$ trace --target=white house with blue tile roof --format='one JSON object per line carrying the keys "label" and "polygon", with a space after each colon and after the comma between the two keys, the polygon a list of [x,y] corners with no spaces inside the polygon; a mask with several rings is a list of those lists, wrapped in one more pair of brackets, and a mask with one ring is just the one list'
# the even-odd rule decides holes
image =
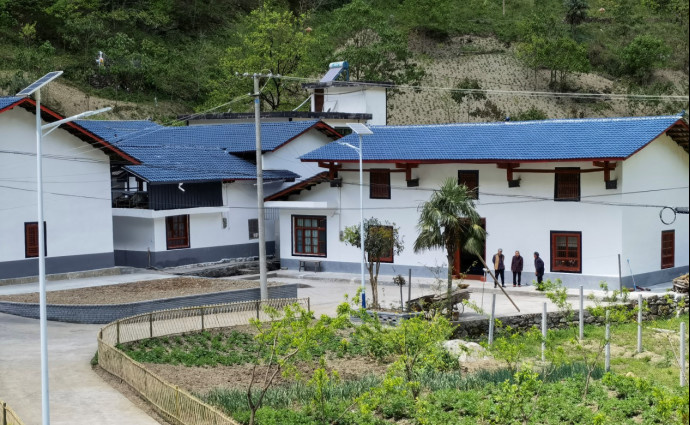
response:
{"label": "white house with blue tile roof", "polygon": [[[568,286],[586,285],[595,289],[603,279],[616,288],[619,280],[618,254],[622,260],[622,284],[632,286],[632,269],[637,286],[666,281],[688,270],[688,215],[674,214],[675,207],[688,207],[688,125],[678,116],[624,118],[559,120],[418,126],[372,126],[373,135],[363,136],[364,178],[364,216],[393,222],[400,227],[407,248],[389,264],[382,264],[382,274],[405,274],[410,267],[415,275],[430,275],[430,268],[447,264],[442,250],[415,254],[411,248],[417,235],[418,208],[448,176],[477,189],[476,206],[487,232],[484,256],[487,264],[500,247],[506,256],[506,283],[511,285],[510,260],[517,249],[524,258],[523,280],[534,280],[533,252],[538,251],[546,264],[546,278],[560,278]],[[339,143],[333,143],[302,156],[302,160],[322,166],[323,176],[268,197],[266,206],[280,209],[281,265],[297,269],[299,260],[320,260],[323,270],[359,272],[359,250],[339,241],[344,227],[359,223],[358,152]],[[471,256],[458,252],[459,269],[478,279],[484,273]],[[356,134],[339,140],[358,146]],[[324,184],[337,178],[340,184]]]}
{"label": "white house with blue tile roof", "polygon": [[[66,123],[44,138],[42,143],[43,161],[45,235],[46,245],[46,271],[50,274],[114,267],[113,230],[110,194],[110,164],[139,164],[136,159],[76,123]],[[20,97],[0,97],[0,280],[38,275],[38,242],[36,164],[36,106],[32,99]],[[41,104],[41,115],[43,124],[65,118]]]}
{"label": "white house with blue tile roof", "polygon": [[[233,124],[178,127],[165,127],[145,121],[80,121],[79,123],[142,161],[142,165],[124,166],[113,172],[113,211],[115,256],[117,265],[165,267],[258,255],[258,242],[254,124]],[[262,139],[265,192],[270,193],[319,171],[316,164],[301,163],[298,156],[327,144],[340,134],[317,120],[262,124]],[[275,252],[275,220],[267,213],[267,253]]]}

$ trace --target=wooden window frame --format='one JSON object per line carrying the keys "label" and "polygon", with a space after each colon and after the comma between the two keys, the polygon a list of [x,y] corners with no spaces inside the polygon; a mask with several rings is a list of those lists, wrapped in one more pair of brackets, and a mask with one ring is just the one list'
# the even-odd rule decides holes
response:
{"label": "wooden window frame", "polygon": [[254,218],[252,219],[248,219],[248,236],[249,240],[252,240],[259,239],[258,218]]}
{"label": "wooden window frame", "polygon": [[[169,216],[165,217],[166,229],[166,245],[168,250],[181,249],[190,248],[190,216],[187,214],[183,215]],[[180,219],[184,220],[185,231],[185,235],[181,236],[172,234],[174,231],[175,221]]]}
{"label": "wooden window frame", "polygon": [[[479,170],[458,170],[458,185],[464,184],[469,190],[471,195],[471,199],[478,200],[479,198]],[[476,182],[476,187],[471,187],[467,186],[466,181],[466,176],[472,176]]]}
{"label": "wooden window frame", "polygon": [[[550,231],[550,250],[551,248],[550,257],[551,257],[550,264],[551,272],[570,273],[582,274],[582,232],[576,231]],[[577,266],[570,266],[556,265],[556,260],[567,260],[569,257],[559,257],[557,254],[556,238],[559,236],[565,236],[566,238],[576,236],[578,241],[577,252]]]}
{"label": "wooden window frame", "polygon": [[[579,202],[581,197],[581,173],[579,172],[580,168],[578,167],[557,167],[554,176],[554,201],[561,202]],[[575,176],[577,183],[577,197],[565,197],[559,193],[563,190],[559,190],[560,184],[566,184],[563,181],[566,176]],[[560,173],[559,170],[578,170],[578,173]]]}
{"label": "wooden window frame", "polygon": [[[661,232],[661,248],[660,252],[661,258],[661,269],[671,268],[675,267],[675,230],[665,230]],[[670,244],[669,246],[665,246],[665,242]],[[670,243],[668,240],[670,235]]]}
{"label": "wooden window frame", "polygon": [[[390,255],[385,257],[382,257],[379,259],[381,263],[394,263],[394,251],[395,247],[393,246],[391,249]],[[373,226],[371,227],[387,228],[391,230],[392,233],[394,230],[393,226]]]}
{"label": "wooden window frame", "polygon": [[[369,178],[370,190],[370,199],[391,199],[391,191],[390,178],[391,174],[390,169],[371,169]],[[385,176],[384,180],[388,180],[386,183],[374,182],[374,176]]]}
{"label": "wooden window frame", "polygon": [[[292,237],[292,255],[295,256],[322,257],[327,257],[327,216],[296,215],[292,215],[291,219],[292,229],[291,233]],[[303,231],[308,230],[316,230],[323,233],[324,237],[323,246],[320,246],[320,240],[318,246],[319,252],[315,253],[311,252],[302,252],[298,251],[297,236],[297,232],[301,230]],[[300,219],[309,220],[316,220],[323,223],[323,226],[319,226],[315,227],[311,226],[298,226],[296,221]],[[306,251],[304,242],[302,246],[302,251]]]}
{"label": "wooden window frame", "polygon": [[[39,257],[38,230],[38,222],[24,222],[24,234],[25,254],[25,258],[35,258]],[[36,237],[35,239],[35,243],[31,245],[27,244],[29,237],[29,228],[35,227],[36,231],[35,233]],[[43,234],[44,238],[44,256],[47,256],[47,226],[45,220],[43,223],[44,230]]]}

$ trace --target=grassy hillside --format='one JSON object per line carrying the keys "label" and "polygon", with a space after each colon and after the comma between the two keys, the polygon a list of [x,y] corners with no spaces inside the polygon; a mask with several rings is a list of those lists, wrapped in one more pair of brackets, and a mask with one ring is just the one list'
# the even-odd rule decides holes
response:
{"label": "grassy hillside", "polygon": [[[222,104],[221,110],[249,110],[250,80],[235,77],[235,72],[271,72],[307,78],[318,78],[332,60],[349,60],[354,78],[428,87],[415,91],[404,88],[396,91],[390,101],[390,121],[394,124],[500,120],[510,115],[513,119],[675,113],[687,107],[687,101],[642,101],[506,94],[472,95],[450,89],[590,93],[626,93],[664,95],[688,94],[688,0],[506,0],[504,13],[502,0],[351,0],[221,0],[210,2],[175,0],[0,0],[0,94],[11,94],[47,71],[61,68],[66,73],[47,90],[47,103],[67,115],[106,104],[115,106],[112,118],[152,118],[165,123],[179,113],[207,110]],[[264,109],[291,110],[307,96],[297,80],[274,80],[266,84],[263,94]],[[104,63],[98,65],[99,50],[104,53]]]}

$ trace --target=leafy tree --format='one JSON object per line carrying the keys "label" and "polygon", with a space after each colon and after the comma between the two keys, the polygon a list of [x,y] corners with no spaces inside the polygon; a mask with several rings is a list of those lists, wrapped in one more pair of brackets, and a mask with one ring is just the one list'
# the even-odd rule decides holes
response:
{"label": "leafy tree", "polygon": [[682,28],[682,34],[680,37],[683,54],[683,68],[687,74],[690,63],[690,4],[687,0],[641,0],[644,5],[655,11],[669,13],[673,15],[674,19]]}
{"label": "leafy tree", "polygon": [[273,385],[277,376],[281,374],[285,377],[298,377],[298,372],[295,365],[299,361],[311,361],[315,350],[326,340],[334,337],[337,330],[343,328],[349,324],[349,310],[346,304],[338,308],[338,316],[334,319],[323,314],[319,319],[315,319],[313,312],[307,310],[297,304],[286,307],[281,311],[266,306],[264,310],[269,317],[268,322],[253,318],[250,322],[256,331],[255,340],[258,344],[257,358],[251,372],[251,378],[247,388],[246,396],[250,414],[249,425],[254,425],[257,410],[261,407],[266,393]]}
{"label": "leafy tree", "polygon": [[621,55],[622,66],[624,74],[629,75],[640,82],[646,82],[650,79],[653,69],[661,66],[666,60],[671,52],[671,48],[665,45],[663,41],[655,37],[647,35],[639,35],[631,43],[622,50]]}
{"label": "leafy tree", "polygon": [[389,81],[398,84],[414,84],[419,82],[424,75],[424,71],[413,62],[412,54],[408,48],[408,33],[398,29],[393,17],[386,16],[383,12],[364,0],[355,0],[345,6],[333,12],[331,19],[328,23],[332,40],[334,46],[340,46],[332,56],[332,60],[347,60],[350,66],[350,75],[354,80]]}
{"label": "leafy tree", "polygon": [[448,302],[448,316],[452,316],[452,308],[450,296],[452,289],[452,280],[455,252],[460,248],[468,252],[479,255],[485,238],[485,232],[479,221],[480,217],[475,208],[472,193],[465,185],[458,185],[456,178],[447,178],[438,190],[434,191],[429,200],[422,204],[417,226],[418,230],[418,236],[414,243],[414,252],[420,252],[445,247],[448,264],[447,286]]}
{"label": "leafy tree", "polygon": [[565,16],[565,20],[571,27],[574,30],[575,27],[585,21],[587,17],[587,13],[589,6],[586,0],[564,0],[563,4],[566,10]]}
{"label": "leafy tree", "polygon": [[404,0],[400,7],[399,12],[406,25],[411,29],[424,31],[426,34],[435,38],[443,39],[447,38],[452,16],[449,12],[452,8],[453,4],[450,0]]}
{"label": "leafy tree", "polygon": [[543,120],[548,119],[547,113],[540,109],[533,106],[529,109],[518,113],[513,117],[515,121]]}
{"label": "leafy tree", "polygon": [[[221,77],[214,80],[211,95],[211,102],[216,103],[225,102],[239,95],[254,91],[251,79],[235,77],[235,73],[256,72],[300,76],[309,75],[314,70],[311,52],[318,41],[315,35],[306,31],[306,15],[297,16],[285,8],[267,2],[263,6],[253,11],[242,20],[235,35],[237,44],[228,48],[220,61]],[[273,78],[266,82],[266,86],[261,95],[261,101],[273,110],[294,106],[295,102],[294,96],[301,90],[292,83],[282,79]]]}
{"label": "leafy tree", "polygon": [[468,121],[470,117],[470,106],[471,102],[486,99],[486,95],[480,91],[482,88],[478,80],[465,77],[465,78],[454,87],[458,90],[451,92],[451,97],[459,106],[464,100],[467,109]]}
{"label": "leafy tree", "polygon": [[535,71],[541,68],[546,68],[550,70],[550,86],[562,89],[567,85],[567,76],[574,72],[588,72],[591,67],[585,46],[576,42],[569,37],[562,36],[557,38],[550,38],[534,35],[528,41],[518,46],[518,57],[524,61],[526,65],[534,69]]}
{"label": "leafy tree", "polygon": [[[399,233],[399,229],[395,224],[372,217],[365,220],[364,225],[365,240],[364,245],[364,250],[366,254],[366,266],[370,276],[370,282],[372,290],[372,307],[379,307],[378,288],[378,277],[382,258],[389,257],[391,254],[398,255],[404,250],[403,239]],[[343,238],[347,244],[361,248],[360,224],[345,227]]]}

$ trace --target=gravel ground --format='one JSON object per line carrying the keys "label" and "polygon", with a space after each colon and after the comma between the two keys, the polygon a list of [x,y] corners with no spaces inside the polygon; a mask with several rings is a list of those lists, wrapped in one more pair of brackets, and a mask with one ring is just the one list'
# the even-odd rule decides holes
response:
{"label": "gravel ground", "polygon": [[[249,281],[184,277],[175,277],[162,279],[78,289],[47,292],[47,303],[52,304],[64,304],[68,305],[87,304],[116,304],[209,293],[220,292],[239,289],[255,288],[259,286],[259,281]],[[14,302],[39,303],[39,293],[30,293],[28,294],[21,294],[0,296],[0,300]],[[278,283],[269,283],[270,287]]]}

